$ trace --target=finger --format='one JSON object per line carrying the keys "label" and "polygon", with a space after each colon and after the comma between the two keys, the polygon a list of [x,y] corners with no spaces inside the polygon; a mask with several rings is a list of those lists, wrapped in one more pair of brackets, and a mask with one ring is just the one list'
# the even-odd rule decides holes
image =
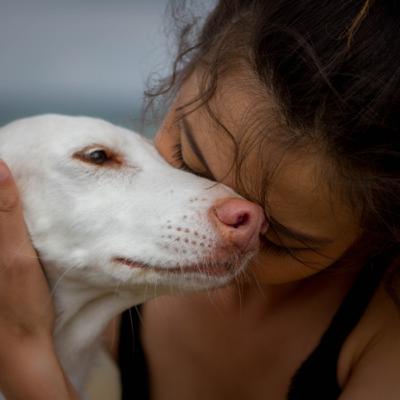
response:
{"label": "finger", "polygon": [[6,163],[2,160],[0,160],[0,183],[1,187],[0,196],[0,210],[5,213],[10,213],[14,212],[18,205],[19,201],[18,191],[10,171]]}
{"label": "finger", "polygon": [[38,333],[51,334],[53,327],[53,305],[47,282],[35,251],[33,247],[25,224],[21,201],[17,187],[10,171],[6,164],[0,160],[0,332],[5,336],[7,331],[12,332],[20,337],[34,336]]}
{"label": "finger", "polygon": [[50,297],[47,302],[47,294],[48,290],[46,281],[36,253],[33,247],[25,224],[21,201],[17,187],[8,166],[0,159],[0,274],[0,290],[9,300],[13,298],[20,303],[24,298],[34,300],[40,298],[42,304],[51,304]]}
{"label": "finger", "polygon": [[35,258],[36,255],[32,247],[24,220],[22,208],[17,187],[8,166],[2,161],[0,161],[0,252],[3,265],[11,263],[13,258],[18,258],[20,262],[24,259]]}

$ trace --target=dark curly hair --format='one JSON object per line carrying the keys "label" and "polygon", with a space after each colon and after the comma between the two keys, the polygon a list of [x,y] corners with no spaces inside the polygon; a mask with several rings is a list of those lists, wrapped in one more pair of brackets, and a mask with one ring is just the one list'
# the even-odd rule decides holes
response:
{"label": "dark curly hair", "polygon": [[[173,95],[199,65],[205,73],[200,97],[191,102],[207,106],[214,94],[221,77],[240,63],[247,66],[267,92],[273,95],[285,133],[285,142],[287,146],[316,145],[327,156],[332,168],[323,172],[331,174],[328,180],[335,191],[342,193],[359,216],[366,235],[372,237],[375,251],[385,253],[386,248],[399,248],[400,230],[400,42],[398,34],[400,23],[400,3],[395,0],[380,2],[372,0],[220,0],[204,21],[192,14],[185,13],[185,2],[173,2],[174,25],[179,33],[177,52],[171,76],[159,82],[154,89],[146,93],[150,103],[163,94]],[[208,111],[217,119],[208,106]],[[240,160],[236,166],[240,169]]]}

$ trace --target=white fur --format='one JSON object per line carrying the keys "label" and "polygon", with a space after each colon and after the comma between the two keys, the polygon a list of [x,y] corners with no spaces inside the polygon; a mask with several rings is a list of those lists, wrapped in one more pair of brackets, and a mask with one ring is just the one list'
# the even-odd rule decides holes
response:
{"label": "white fur", "polygon": [[[251,255],[241,255],[241,264],[234,269],[217,276],[200,271],[185,270],[189,265],[234,263],[237,255],[225,250],[216,230],[208,215],[210,208],[217,199],[236,196],[231,190],[224,186],[173,168],[160,156],[148,140],[128,130],[94,118],[47,115],[18,120],[0,129],[0,156],[10,166],[21,193],[26,221],[31,238],[43,265],[54,297],[57,319],[55,333],[56,348],[63,367],[78,391],[82,390],[99,344],[99,335],[111,318],[127,308],[174,289],[183,290],[201,290],[226,284],[240,270]],[[104,146],[118,154],[124,162],[118,167],[96,166],[73,156],[89,146],[94,149]],[[123,257],[148,266],[136,269],[114,261],[113,257]],[[162,272],[154,267],[166,269],[182,266],[182,273]]]}

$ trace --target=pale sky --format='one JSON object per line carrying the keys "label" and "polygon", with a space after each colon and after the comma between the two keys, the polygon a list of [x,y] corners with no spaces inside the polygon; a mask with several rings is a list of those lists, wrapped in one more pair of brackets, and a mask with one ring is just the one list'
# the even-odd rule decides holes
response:
{"label": "pale sky", "polygon": [[166,51],[167,41],[163,32],[164,12],[168,0],[0,0],[0,124],[28,115],[51,112],[100,116],[125,125],[130,125],[140,103],[146,80],[151,72],[165,73],[169,67],[171,58]]}

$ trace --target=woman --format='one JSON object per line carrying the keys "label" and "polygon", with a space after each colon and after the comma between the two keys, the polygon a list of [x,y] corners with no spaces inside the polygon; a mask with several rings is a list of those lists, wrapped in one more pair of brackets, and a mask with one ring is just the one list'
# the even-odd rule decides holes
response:
{"label": "woman", "polygon": [[[193,42],[192,30],[183,25],[176,71],[160,92],[177,93],[156,138],[157,149],[171,164],[229,185],[245,197],[264,206],[270,227],[262,239],[262,249],[252,262],[245,277],[225,288],[210,293],[154,299],[141,307],[140,343],[136,338],[134,353],[127,353],[127,318],[122,322],[120,355],[128,354],[128,360],[120,356],[125,398],[138,398],[141,391],[152,399],[293,399],[388,400],[400,398],[397,372],[400,362],[400,330],[395,287],[399,241],[399,120],[397,110],[400,100],[400,42],[397,37],[400,7],[395,1],[375,2],[371,0],[334,2],[274,0],[220,1]],[[6,174],[1,195],[0,236],[2,263],[10,267],[1,281],[0,343],[16,343],[12,352],[0,346],[0,386],[11,399],[74,398],[54,355],[51,335],[52,314],[38,306],[49,300],[38,264],[33,261],[33,250],[28,246],[13,180]],[[33,372],[29,362],[42,359],[43,369]],[[23,243],[23,254],[10,256]],[[138,378],[137,371],[144,373],[144,382]]]}

